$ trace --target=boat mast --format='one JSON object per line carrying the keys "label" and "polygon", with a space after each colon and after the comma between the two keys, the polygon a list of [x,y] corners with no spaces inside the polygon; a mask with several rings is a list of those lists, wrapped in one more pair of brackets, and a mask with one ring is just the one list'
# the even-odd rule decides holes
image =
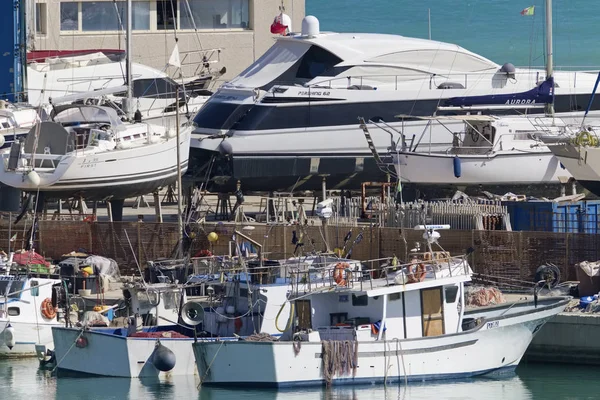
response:
{"label": "boat mast", "polygon": [[[546,0],[546,75],[547,73],[546,80],[553,76],[553,46],[552,39],[553,35],[552,26],[552,0]],[[549,116],[554,116],[554,107],[553,102],[546,105],[546,111]],[[554,98],[554,87],[553,89],[553,100]]]}
{"label": "boat mast", "polygon": [[132,81],[131,61],[132,53],[132,5],[132,0],[127,0],[126,11],[126,84],[127,88],[126,93],[126,98],[123,105],[124,111],[128,120],[132,119],[133,90]]}

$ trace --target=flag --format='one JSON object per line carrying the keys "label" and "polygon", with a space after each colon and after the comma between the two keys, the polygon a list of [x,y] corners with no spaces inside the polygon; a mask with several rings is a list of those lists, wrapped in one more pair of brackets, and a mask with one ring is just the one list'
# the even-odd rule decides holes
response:
{"label": "flag", "polygon": [[10,238],[10,242],[16,241],[17,237],[17,234],[15,234]]}
{"label": "flag", "polygon": [[179,56],[178,44],[176,43],[173,50],[168,62],[168,66],[169,65],[179,68],[181,67],[180,54]]}
{"label": "flag", "polygon": [[521,11],[520,14],[523,16],[530,16],[534,15],[534,12],[535,6],[530,6]]}

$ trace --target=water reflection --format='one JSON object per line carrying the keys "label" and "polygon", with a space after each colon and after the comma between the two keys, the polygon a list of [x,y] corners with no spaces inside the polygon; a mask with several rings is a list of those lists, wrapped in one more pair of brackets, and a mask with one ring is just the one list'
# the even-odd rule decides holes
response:
{"label": "water reflection", "polygon": [[204,387],[200,389],[199,400],[210,400],[235,399],[243,396],[244,400],[398,400],[411,399],[420,400],[458,399],[465,400],[495,400],[500,399],[525,400],[534,398],[518,376],[513,375],[508,377],[495,379],[477,379],[448,383],[433,383],[409,384],[407,388],[402,384],[396,384],[385,387],[381,385],[370,385],[351,387],[334,387],[326,389],[318,388],[308,388],[288,390],[272,390],[250,391],[220,389]]}
{"label": "water reflection", "polygon": [[426,382],[417,384],[413,383],[406,387],[402,384],[394,384],[387,387],[380,385],[369,385],[353,387],[309,388],[282,390],[237,390],[205,387],[197,389],[198,377],[173,377],[165,382],[154,379],[136,379],[62,376],[57,379],[55,374],[38,369],[36,359],[23,360],[0,360],[0,399],[19,400],[107,400],[153,400],[176,399],[221,400],[415,400],[461,399],[486,400],[506,399],[513,400],[569,398],[573,400],[597,398],[597,378],[600,367],[529,364],[524,364],[517,369],[517,374],[495,379],[480,378],[458,382]]}

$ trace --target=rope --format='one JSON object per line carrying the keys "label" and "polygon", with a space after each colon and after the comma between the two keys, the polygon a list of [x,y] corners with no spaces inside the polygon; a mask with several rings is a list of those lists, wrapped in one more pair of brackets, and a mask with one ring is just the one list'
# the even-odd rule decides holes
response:
{"label": "rope", "polygon": [[202,383],[208,375],[212,366],[221,348],[225,342],[223,341],[221,341],[220,345],[215,354],[213,358],[209,364],[205,373],[202,378],[201,378],[197,388],[198,388],[199,390],[202,385]]}
{"label": "rope", "polygon": [[55,367],[53,368],[51,372],[54,373],[57,368],[58,368],[60,364],[66,357],[70,352],[76,344],[78,339],[83,335],[84,331],[83,329],[82,329],[79,334],[74,341],[68,350],[64,355],[57,363]]}
{"label": "rope", "polygon": [[254,334],[249,336],[243,339],[246,341],[255,342],[276,342],[280,339],[271,335],[267,333],[256,333]]}

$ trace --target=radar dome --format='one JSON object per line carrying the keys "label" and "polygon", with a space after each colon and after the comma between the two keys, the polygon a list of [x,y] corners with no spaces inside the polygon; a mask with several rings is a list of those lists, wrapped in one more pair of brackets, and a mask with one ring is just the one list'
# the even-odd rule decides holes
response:
{"label": "radar dome", "polygon": [[319,20],[314,16],[310,15],[305,17],[302,21],[302,36],[310,37],[314,37],[320,33]]}

